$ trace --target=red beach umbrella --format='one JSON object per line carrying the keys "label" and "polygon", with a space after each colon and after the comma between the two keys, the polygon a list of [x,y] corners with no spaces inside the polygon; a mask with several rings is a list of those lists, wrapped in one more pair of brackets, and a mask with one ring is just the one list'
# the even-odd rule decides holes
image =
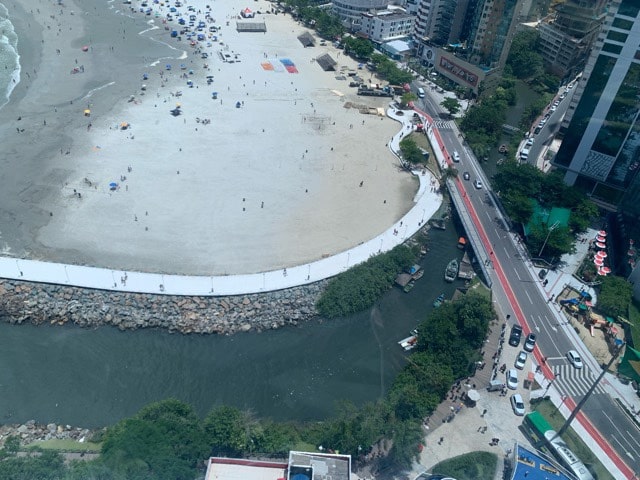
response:
{"label": "red beach umbrella", "polygon": [[607,274],[611,273],[611,269],[610,268],[605,266],[606,267],[602,267],[601,270],[606,274]]}
{"label": "red beach umbrella", "polygon": [[599,232],[598,230],[598,235],[603,236],[607,236],[607,232],[604,230],[600,230]]}
{"label": "red beach umbrella", "polygon": [[608,274],[602,269],[604,268],[600,268],[599,270],[598,268],[598,272],[597,270],[598,275],[602,276],[606,276]]}
{"label": "red beach umbrella", "polygon": [[595,265],[599,267],[602,267],[604,263],[604,261],[603,259],[599,257],[595,257],[593,262],[594,262]]}
{"label": "red beach umbrella", "polygon": [[604,243],[605,241],[606,243],[606,237],[602,236],[597,236],[596,239],[596,241]]}
{"label": "red beach umbrella", "polygon": [[604,243],[600,242],[596,242],[596,246],[601,249],[605,249],[606,247],[606,245]]}
{"label": "red beach umbrella", "polygon": [[632,257],[636,255],[636,253],[635,249],[631,248],[630,248],[627,253],[628,256]]}
{"label": "red beach umbrella", "polygon": [[596,252],[596,256],[604,259],[605,258],[608,256],[607,252],[603,250]]}
{"label": "red beach umbrella", "polygon": [[89,49],[89,47],[85,45],[85,46],[82,47],[82,51],[85,52],[87,52]]}

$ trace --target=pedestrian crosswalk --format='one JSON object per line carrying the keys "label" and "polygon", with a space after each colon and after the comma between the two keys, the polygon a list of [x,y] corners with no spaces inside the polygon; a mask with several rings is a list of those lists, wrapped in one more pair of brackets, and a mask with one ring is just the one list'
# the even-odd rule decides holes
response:
{"label": "pedestrian crosswalk", "polygon": [[[592,385],[596,378],[587,368],[577,369],[568,364],[553,366],[553,372],[556,377],[553,382],[554,386],[561,394],[565,394],[574,397],[579,397],[584,396]],[[594,391],[594,394],[605,394],[606,392],[600,383]]]}
{"label": "pedestrian crosswalk", "polygon": [[440,130],[444,130],[449,129],[449,130],[453,128],[452,123],[449,121],[435,121],[434,123],[436,128]]}

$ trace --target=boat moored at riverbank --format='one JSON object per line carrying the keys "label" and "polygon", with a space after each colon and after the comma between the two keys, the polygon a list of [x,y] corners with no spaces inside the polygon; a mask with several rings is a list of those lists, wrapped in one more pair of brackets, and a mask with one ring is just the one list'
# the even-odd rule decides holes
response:
{"label": "boat moored at riverbank", "polygon": [[445,270],[444,277],[444,279],[448,282],[453,282],[456,278],[458,274],[459,266],[458,259],[454,259],[449,262]]}

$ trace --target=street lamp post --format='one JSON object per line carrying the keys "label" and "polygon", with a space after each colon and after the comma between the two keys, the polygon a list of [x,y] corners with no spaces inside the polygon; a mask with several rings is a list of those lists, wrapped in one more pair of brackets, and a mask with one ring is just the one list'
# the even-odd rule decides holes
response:
{"label": "street lamp post", "polygon": [[556,221],[553,225],[550,226],[546,237],[540,250],[537,257],[541,257],[542,252],[544,249],[547,243],[551,233],[559,226],[559,222]]}

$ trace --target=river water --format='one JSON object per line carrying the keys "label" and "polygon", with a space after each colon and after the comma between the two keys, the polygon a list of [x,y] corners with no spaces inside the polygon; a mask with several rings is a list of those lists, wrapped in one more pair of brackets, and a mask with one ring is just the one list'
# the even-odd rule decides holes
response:
{"label": "river water", "polygon": [[306,323],[301,326],[260,333],[245,333],[232,336],[186,336],[155,330],[124,332],[108,327],[91,330],[73,327],[15,326],[0,322],[0,423],[19,423],[32,419],[44,423],[50,422],[88,427],[108,425],[134,413],[145,404],[172,396],[190,403],[204,416],[214,405],[227,404],[250,410],[259,416],[282,420],[311,420],[324,418],[332,413],[338,400],[351,400],[358,405],[382,397],[406,359],[398,343],[432,308],[432,301],[442,292],[450,296],[460,283],[446,284],[442,276],[447,263],[454,257],[461,258],[462,252],[456,248],[457,235],[450,223],[446,231],[429,232],[429,253],[421,260],[426,273],[409,295],[394,287],[369,311],[341,319]]}

